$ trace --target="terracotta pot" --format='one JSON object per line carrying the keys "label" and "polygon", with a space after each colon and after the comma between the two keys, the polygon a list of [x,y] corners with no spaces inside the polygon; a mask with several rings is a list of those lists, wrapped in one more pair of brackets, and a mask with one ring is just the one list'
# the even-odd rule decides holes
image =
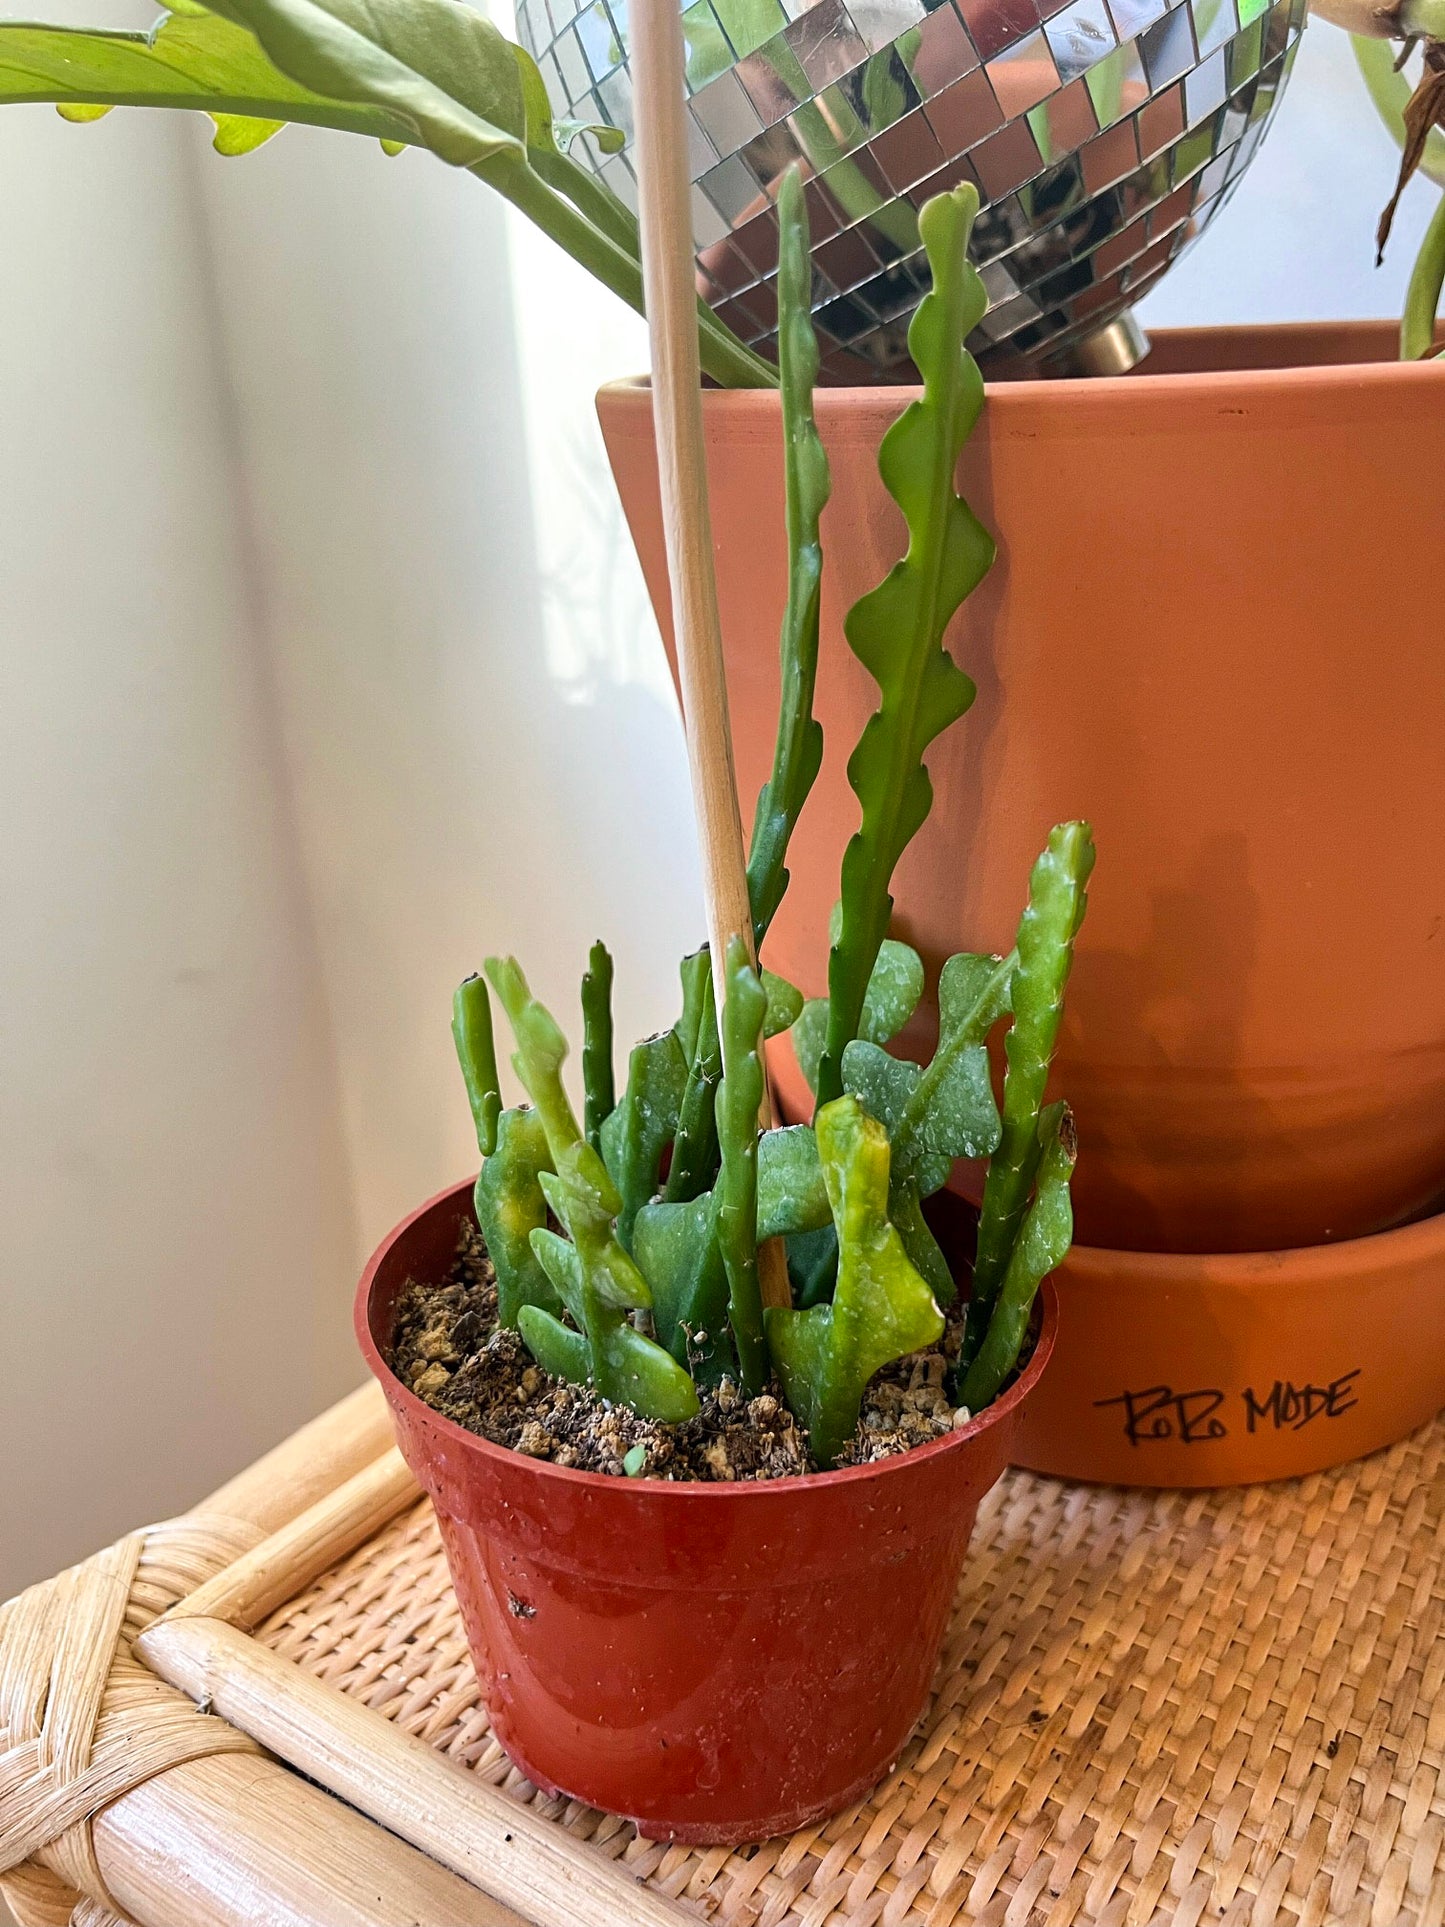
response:
{"label": "terracotta pot", "polygon": [[1361,1239],[1278,1252],[1160,1255],[1076,1247],[1058,1274],[1060,1362],[1027,1406],[1016,1461],[1033,1469],[1079,1479],[1152,1486],[1203,1486],[1244,1483],[1314,1472],[1392,1444],[1445,1406],[1445,1217]]}
{"label": "terracotta pot", "polygon": [[[1445,670],[1436,561],[1445,551],[1445,445],[1445,365],[1391,363],[1393,329],[1366,325],[1165,334],[1130,378],[997,384],[964,458],[960,484],[1001,544],[997,568],[957,622],[951,646],[980,688],[975,708],[931,753],[936,809],[897,873],[895,926],[936,966],[952,950],[1009,946],[1031,861],[1054,821],[1081,815],[1093,823],[1100,854],[1070,997],[1056,1085],[1075,1105],[1083,1148],[1076,1193],[1080,1238],[1105,1247],[1203,1252],[1303,1245],[1375,1230],[1425,1209],[1445,1191]],[[825,989],[826,924],[844,845],[858,818],[843,766],[876,692],[841,640],[842,615],[901,552],[901,520],[876,476],[876,447],[902,400],[897,389],[824,390],[818,415],[832,463],[818,703],[829,751],[792,851],[793,885],[769,941],[769,962],[814,995]],[[779,411],[772,395],[715,391],[704,396],[719,580],[741,791],[750,807],[770,766],[785,563]],[[605,388],[598,409],[628,518],[665,635],[669,625],[649,400],[641,386]],[[779,1052],[774,1073],[795,1115],[809,1103],[789,1053]],[[926,1012],[903,1048],[928,1047]]]}
{"label": "terracotta pot", "polygon": [[820,1819],[855,1800],[889,1770],[923,1710],[978,1504],[1008,1463],[1021,1418],[1052,1351],[1057,1310],[1046,1286],[1034,1352],[1015,1386],[970,1424],[936,1443],[876,1465],[761,1484],[683,1484],[604,1477],[537,1462],[484,1441],[430,1410],[384,1364],[396,1296],[409,1277],[443,1276],[454,1255],[460,1221],[472,1211],[469,1184],[436,1197],[395,1229],[370,1260],[355,1301],[357,1338],[391,1405],[398,1442],[413,1472],[434,1501],[452,1577],[493,1728],[509,1755],[534,1783],[633,1819],[645,1835],[720,1844],[768,1837]]}

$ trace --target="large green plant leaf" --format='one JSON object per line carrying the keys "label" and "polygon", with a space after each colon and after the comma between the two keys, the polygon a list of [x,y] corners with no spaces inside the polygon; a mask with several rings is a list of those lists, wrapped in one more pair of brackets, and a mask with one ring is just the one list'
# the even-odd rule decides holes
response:
{"label": "large green plant leaf", "polygon": [[964,713],[974,698],[974,686],[942,645],[946,626],[994,561],[994,542],[953,487],[957,459],[984,403],[982,377],[963,343],[986,309],[987,295],[966,253],[979,195],[966,183],[926,203],[919,220],[934,282],[909,326],[909,346],[924,381],[923,393],[888,430],[879,453],[880,474],[908,524],[909,549],[882,584],[853,607],[844,626],[848,643],[880,687],[880,705],[866,725],[847,768],[861,807],[861,825],[844,852],[841,883],[842,929],[830,952],[828,1036],[818,1076],[818,1100],[826,1104],[843,1090],[843,1052],[856,1036],[871,974],[894,906],[889,887],[896,863],[930,811],[933,792],[923,755],[936,736]]}
{"label": "large green plant leaf", "polygon": [[920,1198],[931,1196],[946,1183],[956,1159],[989,1155],[999,1143],[1000,1121],[991,1081],[986,1045],[987,1034],[1009,1004],[1011,978],[1016,960],[961,953],[947,960],[939,981],[939,1040],[928,1067],[898,1059],[862,1038],[849,1045],[844,1056],[844,1085],[890,1130],[895,1193],[904,1180],[914,1181]]}
{"label": "large green plant leaf", "polygon": [[774,1128],[761,1136],[758,1154],[758,1240],[819,1230],[832,1222],[814,1130],[810,1126],[800,1125]]}
{"label": "large green plant leaf", "polygon": [[291,78],[268,59],[251,33],[219,15],[197,10],[165,14],[150,31],[101,31],[7,21],[0,22],[0,103],[53,102],[62,106],[152,106],[206,112],[216,117],[276,124],[289,121],[326,126],[394,141],[415,142],[417,132],[405,119],[379,105],[325,96]]}
{"label": "large green plant leaf", "polygon": [[[207,111],[216,122],[216,145],[224,154],[246,152],[289,120],[377,136],[389,152],[417,144],[487,180],[618,296],[642,312],[640,249],[635,218],[595,175],[573,162],[557,141],[540,76],[527,54],[501,36],[479,10],[458,0],[216,0],[209,10],[183,0],[148,33],[100,33],[24,23],[0,23],[0,102],[52,101],[71,119],[92,119],[115,104]],[[698,316],[702,367],[724,385],[771,386],[775,373],[700,302]],[[615,129],[598,135],[604,147],[615,144]]]}
{"label": "large green plant leaf", "polygon": [[452,0],[209,0],[210,10],[250,31],[277,68],[319,95],[384,109],[415,131],[415,138],[452,165],[471,168],[502,153],[520,161],[525,153],[527,118],[521,73],[511,45],[479,10]]}

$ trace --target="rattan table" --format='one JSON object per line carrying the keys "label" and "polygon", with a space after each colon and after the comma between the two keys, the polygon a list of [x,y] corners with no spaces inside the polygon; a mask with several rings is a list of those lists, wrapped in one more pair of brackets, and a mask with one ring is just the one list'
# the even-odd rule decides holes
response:
{"label": "rattan table", "polygon": [[1012,1472],[984,1504],[929,1712],[892,1775],[862,1804],[802,1834],[730,1851],[647,1843],[619,1820],[535,1791],[493,1741],[479,1699],[431,1513],[393,1449],[379,1394],[370,1387],[327,1414],[183,1519],[145,1530],[0,1609],[0,1870],[18,1922],[141,1927],[454,1927],[674,1927],[696,1918],[744,1927],[1196,1927],[1445,1926],[1445,1420],[1369,1460],[1295,1483],[1178,1495],[1075,1486]]}

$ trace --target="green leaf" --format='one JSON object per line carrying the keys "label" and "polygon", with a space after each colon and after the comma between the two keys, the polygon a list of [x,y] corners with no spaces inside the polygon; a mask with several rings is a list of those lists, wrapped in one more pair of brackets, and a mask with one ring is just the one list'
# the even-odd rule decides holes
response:
{"label": "green leaf", "polygon": [[596,1387],[609,1401],[628,1405],[641,1415],[664,1424],[680,1424],[697,1415],[700,1405],[692,1377],[660,1346],[624,1320],[605,1326],[593,1343],[593,1374]]}
{"label": "green leaf", "polygon": [[969,708],[975,687],[943,647],[944,632],[962,602],[979,584],[994,559],[994,542],[953,487],[957,459],[983,405],[983,379],[963,343],[988,306],[986,294],[966,252],[979,197],[970,183],[927,202],[919,218],[932,270],[933,285],[911,322],[908,345],[924,381],[922,398],[910,405],[885,435],[878,462],[885,486],[902,511],[909,531],[908,551],[881,585],[855,605],[844,625],[849,645],[880,686],[880,707],[870,718],[848,764],[849,779],[861,806],[861,826],[846,848],[842,870],[842,930],[829,955],[829,1032],[818,1075],[818,1097],[825,1104],[841,1092],[843,1050],[859,1033],[865,994],[894,907],[888,887],[898,859],[931,810],[933,793],[923,754],[936,736]]}
{"label": "green leaf", "polygon": [[816,1097],[819,1070],[827,1036],[828,1003],[826,999],[808,999],[791,1029],[791,1042],[801,1073]]}
{"label": "green leaf", "polygon": [[811,1126],[797,1125],[772,1129],[762,1135],[758,1151],[758,1241],[822,1228],[832,1222],[815,1133]]}
{"label": "green leaf", "polygon": [[767,1378],[767,1363],[757,1259],[759,1114],[764,1092],[761,1046],[767,996],[741,936],[730,939],[722,1031],[724,1074],[716,1097],[720,1168],[717,1186],[716,1234],[728,1282],[729,1318],[744,1390],[751,1397],[760,1393]]}
{"label": "green leaf", "polygon": [[618,1222],[619,1237],[630,1249],[637,1214],[657,1192],[661,1159],[676,1130],[687,1079],[687,1066],[674,1030],[640,1042],[630,1053],[627,1086],[620,1100],[598,1133],[602,1154],[620,1195],[622,1207]]}
{"label": "green leaf", "polygon": [[984,1408],[996,1395],[1016,1365],[1027,1330],[1033,1302],[1040,1284],[1063,1260],[1071,1246],[1073,1226],[1069,1181],[1078,1155],[1073,1125],[1067,1106],[1057,1102],[1039,1117],[1036,1190],[1017,1231],[983,1344],[962,1378],[959,1401],[974,1413]]}
{"label": "green leaf", "polygon": [[690,1067],[696,1053],[703,1020],[710,1010],[711,988],[710,961],[708,950],[705,946],[683,958],[680,968],[682,1010],[674,1029],[685,1060]]}
{"label": "green leaf", "polygon": [[485,1158],[494,1152],[501,1101],[490,1004],[484,979],[474,975],[464,980],[453,995],[452,1033],[467,1092],[480,1150]]}
{"label": "green leaf", "polygon": [[951,1306],[957,1294],[953,1274],[923,1215],[917,1178],[907,1177],[900,1182],[895,1178],[890,1193],[890,1214],[910,1261],[929,1287],[937,1303],[944,1308]]}
{"label": "green leaf", "polygon": [[639,1212],[634,1229],[633,1254],[652,1291],[654,1324],[659,1339],[674,1358],[706,1382],[737,1369],[728,1334],[728,1279],[716,1233],[716,1193],[711,1191],[687,1202],[648,1204]]}
{"label": "green leaf", "polygon": [[114,110],[107,105],[59,102],[57,106],[57,111],[61,118],[74,124],[84,124],[98,120]]}
{"label": "green leaf", "polygon": [[613,961],[604,943],[597,941],[589,954],[589,967],[582,980],[583,1038],[582,1063],[584,1090],[584,1132],[590,1144],[599,1148],[601,1127],[615,1107],[612,1007]]}
{"label": "green leaf", "polygon": [[664,1195],[669,1202],[683,1202],[711,1188],[716,1173],[718,1153],[715,1110],[717,1088],[722,1072],[721,1045],[717,1026],[710,960],[705,950],[697,987],[698,1003],[694,1046],[678,1116],[670,1166]]}
{"label": "green leaf", "polygon": [[[262,123],[302,122],[376,136],[389,154],[411,143],[480,174],[617,296],[642,312],[640,245],[635,219],[600,179],[558,149],[540,78],[527,55],[497,34],[481,12],[456,0],[217,0],[210,12],[185,0],[147,32],[107,32],[0,22],[0,102],[53,101],[71,118],[92,119],[107,105],[145,105],[211,113],[222,152],[242,152],[262,139]],[[703,370],[725,385],[773,386],[774,372],[699,300],[698,325]]]}
{"label": "green leaf", "polygon": [[886,1131],[854,1099],[846,1096],[819,1109],[815,1127],[839,1248],[837,1280],[831,1304],[800,1310],[769,1308],[766,1315],[768,1341],[791,1408],[808,1428],[813,1455],[822,1467],[833,1464],[856,1428],[863,1394],[869,1380],[885,1364],[936,1342],[943,1332],[943,1316],[927,1285],[907,1257],[900,1235],[889,1219],[890,1159]]}
{"label": "green leaf", "polygon": [[603,154],[610,156],[621,152],[626,144],[626,135],[622,129],[610,125],[576,120],[565,119],[553,122],[553,132],[560,151],[567,152],[577,139],[585,135],[591,138]]}
{"label": "green leaf", "polygon": [[1049,1067],[1056,1044],[1075,940],[1087,908],[1086,884],[1094,863],[1094,848],[1088,825],[1073,821],[1055,828],[1032,870],[1028,903],[1020,921],[1011,989],[1014,1020],[1005,1042],[1006,1064],[1001,1140],[990,1160],[981,1207],[977,1249],[963,1353],[965,1366],[975,1357],[1007,1269],[1035,1178],[1041,1152],[1040,1117]]}
{"label": "green leaf", "polygon": [[858,1035],[876,1044],[885,1044],[900,1031],[915,1011],[923,993],[925,977],[921,958],[911,946],[893,939],[885,939],[880,946],[870,975],[859,1022]]}
{"label": "green leaf", "polygon": [[647,1447],[639,1442],[624,1454],[622,1462],[624,1473],[629,1477],[639,1477],[644,1473],[647,1461]]}
{"label": "green leaf", "polygon": [[542,1122],[530,1107],[502,1111],[497,1127],[495,1148],[483,1165],[473,1194],[477,1219],[497,1277],[499,1322],[506,1327],[518,1327],[521,1308],[529,1303],[553,1312],[561,1309],[559,1298],[531,1246],[532,1234],[547,1223],[547,1204],[538,1178],[552,1166]]}
{"label": "green leaf", "polygon": [[590,1353],[585,1337],[564,1325],[548,1312],[533,1305],[523,1306],[519,1322],[522,1337],[537,1364],[550,1375],[569,1382],[585,1385],[590,1381]]}
{"label": "green leaf", "polygon": [[766,1004],[763,1032],[765,1038],[771,1038],[789,1030],[802,1010],[804,1001],[801,992],[784,978],[764,968],[761,974],[762,985],[766,995]]}
{"label": "green leaf", "polygon": [[[653,1315],[659,1338],[680,1362],[689,1363],[697,1374],[710,1379],[737,1368],[724,1331],[728,1315],[728,1280],[717,1238],[717,1189],[685,1202],[647,1204],[638,1214],[633,1233],[633,1254],[653,1293]],[[788,1234],[790,1263],[798,1235],[825,1228],[830,1242],[833,1238],[831,1213],[813,1128],[802,1125],[772,1129],[759,1137],[757,1151],[756,1242]]]}
{"label": "green leaf", "polygon": [[318,95],[384,109],[414,131],[416,138],[449,164],[470,168],[503,152],[523,158],[527,123],[522,78],[512,46],[480,11],[452,0],[210,0],[214,12],[249,30],[276,67]]}
{"label": "green leaf", "polygon": [[561,1304],[579,1328],[584,1326],[587,1314],[583,1272],[579,1255],[575,1247],[564,1237],[544,1226],[533,1231],[531,1241],[533,1254],[542,1267]]}
{"label": "green leaf", "polygon": [[[899,1032],[912,1015],[921,998],[925,980],[923,963],[917,952],[904,942],[885,938],[874,963],[858,1024],[858,1036],[871,1044],[884,1045]],[[827,999],[807,1000],[792,1027],[792,1044],[803,1074],[816,1096],[821,1062],[826,1045],[829,1005]],[[835,942],[841,925],[840,908],[836,905],[829,928]]]}
{"label": "green leaf", "polygon": [[588,1345],[591,1383],[604,1398],[631,1405],[645,1416],[672,1423],[698,1410],[697,1392],[688,1374],[664,1349],[629,1324],[628,1311],[647,1308],[652,1300],[645,1278],[617,1238],[614,1220],[623,1203],[598,1151],[583,1137],[561,1078],[566,1042],[550,1013],[533,996],[515,959],[493,959],[485,964],[486,975],[506,1011],[518,1046],[513,1063],[545,1130],[553,1171],[537,1173],[544,1196],[570,1240],[575,1257],[564,1257],[565,1243],[548,1229],[534,1229],[529,1243],[555,1283],[564,1279],[582,1314],[577,1321]]}
{"label": "green leaf", "polygon": [[830,1219],[825,1226],[790,1236],[786,1244],[789,1275],[794,1303],[797,1307],[805,1309],[831,1300],[836,1280],[838,1257],[837,1232]]}
{"label": "green leaf", "polygon": [[280,132],[286,123],[280,119],[261,119],[256,117],[213,111],[210,116],[215,128],[212,146],[217,153],[226,157],[239,157],[256,150]]}
{"label": "green leaf", "polygon": [[849,1045],[844,1055],[844,1085],[887,1125],[892,1143],[895,1190],[905,1177],[916,1181],[920,1198],[931,1196],[945,1185],[957,1158],[989,1155],[999,1143],[1000,1121],[993,1090],[986,1044],[988,1032],[1007,1008],[1015,960],[961,953],[945,962],[939,985],[939,1039],[931,1063],[924,1069],[894,1058],[861,1039]]}
{"label": "green leaf", "polygon": [[822,763],[824,732],[812,713],[818,656],[822,567],[820,520],[831,486],[827,460],[814,418],[813,395],[820,355],[811,320],[812,263],[801,172],[794,164],[783,177],[777,201],[780,258],[777,282],[779,310],[778,345],[785,462],[788,593],[780,640],[781,692],[773,768],[755,810],[748,864],[749,895],[757,942],[761,944],[790,880],[785,865],[787,846]]}
{"label": "green leaf", "polygon": [[415,129],[396,115],[378,107],[329,97],[294,81],[265,56],[250,32],[217,14],[190,8],[167,13],[148,31],[104,31],[0,21],[0,102],[54,101],[67,118],[94,118],[108,105],[154,106],[211,113],[213,118],[309,123],[401,141],[416,141]]}

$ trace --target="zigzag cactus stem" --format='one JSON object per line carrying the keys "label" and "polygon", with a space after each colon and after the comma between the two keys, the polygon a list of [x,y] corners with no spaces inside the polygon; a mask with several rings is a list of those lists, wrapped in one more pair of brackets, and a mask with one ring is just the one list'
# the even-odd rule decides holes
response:
{"label": "zigzag cactus stem", "polygon": [[889,887],[897,861],[932,809],[932,786],[922,757],[933,739],[968,710],[975,688],[942,645],[945,629],[963,601],[980,583],[995,558],[994,542],[953,487],[956,462],[983,405],[983,380],[963,342],[985,312],[988,298],[966,252],[979,199],[967,183],[926,203],[918,218],[934,281],[909,326],[909,346],[924,382],[923,394],[890,428],[879,453],[880,474],[909,526],[909,549],[880,586],[854,606],[845,623],[846,641],[879,685],[880,701],[849,760],[848,775],[861,807],[861,825],[844,852],[841,881],[842,929],[830,952],[828,1031],[818,1076],[817,1100],[824,1105],[843,1091],[842,1053],[858,1034],[863,1002],[894,904]]}

